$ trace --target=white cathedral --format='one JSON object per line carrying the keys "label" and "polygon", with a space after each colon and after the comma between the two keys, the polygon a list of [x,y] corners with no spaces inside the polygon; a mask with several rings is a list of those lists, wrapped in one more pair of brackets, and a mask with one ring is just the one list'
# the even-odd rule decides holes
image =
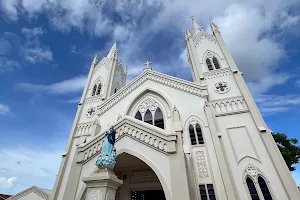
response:
{"label": "white cathedral", "polygon": [[[243,74],[237,67],[216,25],[211,23],[212,34],[206,33],[193,19],[193,31],[185,30],[188,60],[192,71],[193,82],[166,75],[152,70],[149,62],[142,73],[126,85],[127,68],[122,66],[115,42],[107,56],[98,61],[97,56],[93,59],[84,91],[79,104],[67,145],[50,199],[55,200],[300,200],[300,193],[280,152],[244,80]],[[98,176],[95,164],[104,141],[105,133],[112,125],[116,131],[116,164],[112,173]]]}

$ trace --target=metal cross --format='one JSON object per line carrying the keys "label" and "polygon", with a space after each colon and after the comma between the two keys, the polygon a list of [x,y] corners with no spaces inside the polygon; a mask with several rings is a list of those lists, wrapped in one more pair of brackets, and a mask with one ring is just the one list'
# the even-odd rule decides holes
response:
{"label": "metal cross", "polygon": [[92,107],[88,112],[89,115],[92,115],[95,111],[94,107],[93,109]]}
{"label": "metal cross", "polygon": [[222,83],[219,83],[217,87],[216,85],[216,89],[220,89],[220,91],[225,91],[225,88],[227,88],[227,85]]}
{"label": "metal cross", "polygon": [[153,64],[151,63],[152,62],[146,61],[145,66],[146,64],[146,69],[148,69],[150,64]]}

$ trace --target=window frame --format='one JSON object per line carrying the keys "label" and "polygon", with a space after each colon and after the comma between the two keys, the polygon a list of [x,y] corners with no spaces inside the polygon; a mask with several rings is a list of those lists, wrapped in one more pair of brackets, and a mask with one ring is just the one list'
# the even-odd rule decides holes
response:
{"label": "window frame", "polygon": [[[193,120],[189,122],[187,128],[188,132],[189,142],[191,146],[204,146],[205,144],[205,140],[203,128],[202,124],[198,121],[192,122]],[[192,144],[191,140],[190,127],[191,126],[193,126],[194,133],[196,140],[196,144]],[[199,140],[196,128],[196,127],[198,124],[201,130],[201,134],[203,142],[204,143],[201,143],[200,145]]]}
{"label": "window frame", "polygon": [[[265,199],[258,181],[258,178],[261,177],[264,181],[267,187],[270,194],[272,200],[275,200],[274,195],[274,194],[270,185],[270,183],[266,177],[264,176],[262,172],[253,165],[256,169],[257,170],[257,174],[256,175],[252,175],[247,172],[247,170],[245,170],[244,179],[244,183],[247,195],[249,200],[252,200],[252,198],[250,194],[250,192],[248,188],[247,181],[246,181],[248,177],[253,181],[255,187],[258,194],[260,200],[267,200]],[[246,166],[246,167],[247,168],[249,165]],[[251,163],[250,165],[252,165]]]}
{"label": "window frame", "polygon": [[[161,129],[166,130],[166,118],[165,114],[163,110],[160,106],[159,104],[154,111],[151,111],[148,107],[143,113],[138,109],[135,110],[137,111],[133,113],[133,117],[138,120],[140,120],[136,118],[137,113],[140,112],[141,116],[142,116],[142,120],[139,121],[143,121],[143,122],[151,125]],[[164,125],[163,128],[161,128],[155,125],[155,114],[158,108],[159,109],[160,109],[162,114],[163,124]],[[152,124],[148,123],[149,122],[145,122],[145,115],[147,112],[148,110],[151,114],[152,118]]]}

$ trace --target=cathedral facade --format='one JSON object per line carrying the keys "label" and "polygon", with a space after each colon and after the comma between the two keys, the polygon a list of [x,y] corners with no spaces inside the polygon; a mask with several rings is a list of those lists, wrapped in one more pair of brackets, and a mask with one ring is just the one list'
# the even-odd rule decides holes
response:
{"label": "cathedral facade", "polygon": [[264,121],[243,78],[223,40],[219,30],[215,24],[211,23],[212,34],[207,33],[193,20],[193,31],[185,30],[188,58],[194,82],[184,80],[154,71],[148,65],[142,73],[126,85],[127,70],[120,61],[116,43],[112,47],[108,54],[99,61],[97,56],[93,59],[85,88],[78,106],[77,112],[67,145],[50,199],[55,200],[105,200],[100,193],[89,194],[83,180],[95,171],[96,167],[95,163],[103,144],[105,133],[112,125],[116,131],[116,141],[115,146],[117,155],[114,173],[124,182],[118,188],[115,194],[106,196],[106,200],[165,200],[300,200],[300,194],[284,160],[274,141],[270,130]]}

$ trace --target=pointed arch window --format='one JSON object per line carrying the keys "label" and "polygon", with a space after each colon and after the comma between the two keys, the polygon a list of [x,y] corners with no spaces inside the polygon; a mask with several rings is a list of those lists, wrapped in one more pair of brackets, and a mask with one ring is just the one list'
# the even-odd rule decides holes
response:
{"label": "pointed arch window", "polygon": [[135,118],[139,120],[143,121],[147,123],[155,126],[159,128],[164,129],[165,126],[164,121],[164,116],[162,111],[158,106],[155,110],[153,109],[154,110],[147,109],[146,112],[143,112],[137,111],[135,115]]}
{"label": "pointed arch window", "polygon": [[95,96],[97,88],[97,84],[95,84],[92,91],[92,96]]}
{"label": "pointed arch window", "polygon": [[207,66],[209,70],[213,70],[213,67],[210,59],[208,58],[207,57],[206,62]]}
{"label": "pointed arch window", "polygon": [[153,117],[151,112],[148,108],[144,116],[144,122],[149,123],[147,124],[152,124],[153,126]]}
{"label": "pointed arch window", "polygon": [[142,116],[140,112],[141,111],[138,111],[135,116],[135,118],[142,121]]}
{"label": "pointed arch window", "polygon": [[99,95],[101,92],[101,84],[99,84],[97,90],[96,95]]}
{"label": "pointed arch window", "polygon": [[204,144],[204,140],[201,127],[197,122],[195,125],[190,124],[189,127],[189,132],[191,143],[191,145],[202,144]]}
{"label": "pointed arch window", "polygon": [[214,65],[215,69],[220,69],[220,66],[218,61],[216,57],[214,57],[212,58]]}
{"label": "pointed arch window", "polygon": [[260,176],[258,176],[258,182],[262,195],[263,193],[264,200],[273,200],[271,194],[269,190],[266,182],[265,179]]}
{"label": "pointed arch window", "polygon": [[189,131],[191,143],[193,145],[197,144],[197,142],[196,137],[194,133],[194,129],[193,125],[189,125]]}
{"label": "pointed arch window", "polygon": [[164,123],[163,114],[160,108],[158,107],[155,112],[154,117],[154,125],[160,128],[164,129]]}
{"label": "pointed arch window", "polygon": [[252,179],[249,177],[247,177],[246,180],[247,186],[252,200],[260,200],[259,196],[254,183]]}

